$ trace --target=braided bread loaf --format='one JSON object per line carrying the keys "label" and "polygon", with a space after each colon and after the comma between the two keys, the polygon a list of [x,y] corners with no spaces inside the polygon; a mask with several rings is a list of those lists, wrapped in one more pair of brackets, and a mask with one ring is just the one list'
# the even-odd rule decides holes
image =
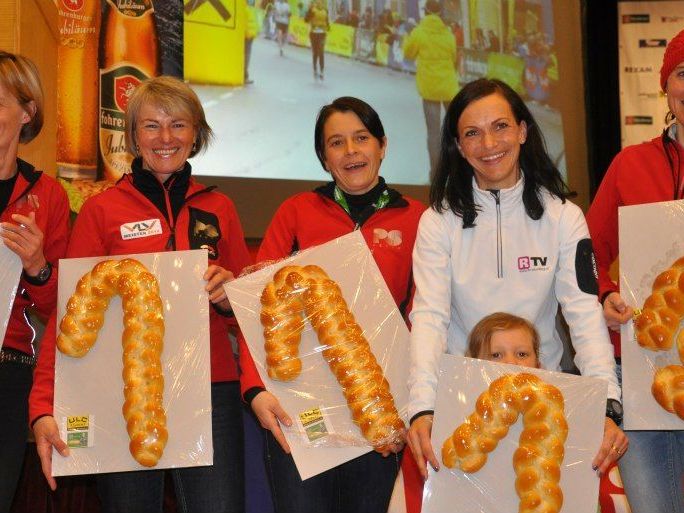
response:
{"label": "braided bread loaf", "polygon": [[457,466],[465,472],[471,473],[480,470],[487,461],[488,455],[508,433],[510,426],[516,422],[519,414],[523,415],[523,430],[520,436],[518,448],[513,457],[513,463],[516,474],[516,491],[520,499],[519,513],[556,513],[562,508],[563,496],[560,487],[560,468],[564,455],[564,444],[569,430],[564,415],[564,402],[562,394],[555,386],[545,383],[539,377],[526,373],[514,375],[504,375],[492,382],[489,388],[477,398],[475,410],[445,441],[442,448],[442,461],[449,469]]}
{"label": "braided bread loaf", "polygon": [[130,440],[129,451],[141,465],[149,467],[155,466],[161,457],[168,438],[163,400],[164,381],[161,362],[164,333],[163,307],[156,278],[139,261],[132,259],[106,260],[97,264],[79,280],[75,292],[68,301],[66,312],[60,324],[60,334],[57,339],[57,347],[65,355],[81,358],[93,347],[104,321],[104,315],[111,299],[116,294],[120,294],[122,301],[124,331],[122,335],[123,355],[124,404],[122,410],[125,419]]}
{"label": "braided bread loaf", "polygon": [[652,387],[652,393],[657,402],[666,410],[671,413],[674,413],[684,420],[684,366],[678,365],[670,365],[656,370]]}
{"label": "braided bread loaf", "polygon": [[[654,281],[651,295],[646,299],[641,314],[636,317],[634,321],[636,340],[640,346],[653,351],[667,351],[673,346],[674,336],[680,321],[684,314],[684,256],[673,263],[671,267],[658,275]],[[678,341],[680,355],[684,360],[684,342]]]}
{"label": "braided bread loaf", "polygon": [[[667,351],[671,349],[681,320],[684,315],[684,257],[680,257],[667,269],[659,274],[654,281],[651,294],[645,301],[641,313],[634,318],[635,337],[639,345],[650,351]],[[684,365],[671,365],[660,369],[655,373],[651,391],[658,404],[671,413],[675,413],[684,420]],[[684,362],[684,330],[680,330],[676,341],[680,361]]]}
{"label": "braided bread loaf", "polygon": [[271,379],[290,380],[296,378],[301,371],[301,362],[297,355],[303,324],[302,314],[306,315],[324,349],[321,353],[339,382],[355,423],[359,426],[364,437],[374,446],[381,450],[394,441],[404,425],[397,412],[389,386],[379,366],[361,329],[356,322],[345,301],[339,286],[318,266],[310,265],[305,267],[289,266],[281,268],[266,286],[261,297],[262,310],[261,319],[264,329],[267,371]]}

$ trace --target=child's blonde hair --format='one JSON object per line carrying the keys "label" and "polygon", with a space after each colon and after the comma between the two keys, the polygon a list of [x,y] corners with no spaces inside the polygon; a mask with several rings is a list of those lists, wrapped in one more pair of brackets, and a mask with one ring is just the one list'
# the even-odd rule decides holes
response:
{"label": "child's blonde hair", "polygon": [[521,317],[512,314],[501,312],[496,312],[481,319],[474,327],[470,333],[468,339],[468,347],[465,355],[471,357],[478,358],[484,349],[487,354],[491,354],[491,340],[494,332],[516,329],[522,329],[527,331],[530,335],[532,339],[533,349],[538,362],[539,362],[539,351],[540,341],[538,333],[533,324]]}

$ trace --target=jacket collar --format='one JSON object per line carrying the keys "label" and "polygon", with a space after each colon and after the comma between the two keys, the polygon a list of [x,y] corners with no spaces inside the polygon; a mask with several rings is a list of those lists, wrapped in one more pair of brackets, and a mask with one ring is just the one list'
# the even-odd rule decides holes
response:
{"label": "jacket collar", "polygon": [[38,181],[42,175],[42,172],[35,170],[34,166],[21,159],[17,158],[17,162],[18,174],[14,189],[10,198],[9,203],[10,204],[16,201],[21,197],[29,193]]}
{"label": "jacket collar", "polygon": [[[385,208],[399,208],[408,206],[408,202],[403,197],[397,190],[387,187],[384,179],[381,175],[379,178],[379,183],[384,184],[389,195],[389,202]],[[335,202],[334,194],[335,182],[331,181],[322,186],[315,188],[314,192]]]}
{"label": "jacket collar", "polygon": [[[500,189],[498,193],[499,199],[500,208],[512,208],[523,203],[524,177],[524,173],[521,172],[521,177],[512,188]],[[474,177],[472,182],[475,205],[479,205],[484,208],[495,204],[495,196],[492,191],[479,188]]]}

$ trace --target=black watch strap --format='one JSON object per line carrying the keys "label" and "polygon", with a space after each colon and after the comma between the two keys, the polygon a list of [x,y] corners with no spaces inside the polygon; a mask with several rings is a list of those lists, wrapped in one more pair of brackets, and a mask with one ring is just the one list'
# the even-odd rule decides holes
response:
{"label": "black watch strap", "polygon": [[46,262],[45,266],[41,268],[36,276],[29,276],[24,270],[24,277],[26,281],[30,284],[35,286],[39,286],[45,284],[49,279],[52,273],[52,266],[50,262]]}
{"label": "black watch strap", "polygon": [[619,426],[622,422],[623,418],[623,409],[621,404],[618,400],[614,399],[608,399],[606,405],[606,417],[610,418],[615,424]]}

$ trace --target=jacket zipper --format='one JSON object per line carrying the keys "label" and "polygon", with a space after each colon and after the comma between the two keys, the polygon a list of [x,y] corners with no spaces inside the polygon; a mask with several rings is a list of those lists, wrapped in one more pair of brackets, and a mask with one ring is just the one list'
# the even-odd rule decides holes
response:
{"label": "jacket zipper", "polygon": [[[170,235],[165,248],[167,250],[176,250],[176,237],[175,230],[176,220],[173,215],[173,211],[170,202],[170,197],[167,188],[162,185],[167,213],[167,217],[170,229]],[[179,210],[179,214],[182,209],[190,200],[199,195],[204,193],[213,191],[217,186],[210,186],[195,192],[185,198]]]}
{"label": "jacket zipper", "polygon": [[494,198],[496,206],[497,242],[496,240],[497,249],[496,247],[497,259],[497,278],[503,278],[503,271],[502,240],[501,217],[500,194],[500,190],[490,190],[490,192]]}
{"label": "jacket zipper", "polygon": [[[174,217],[173,210],[170,202],[169,189],[174,183],[170,183],[167,188],[166,184],[160,184],[162,185],[167,213],[167,219],[169,224],[170,230],[170,234],[166,244],[166,250],[170,250],[175,251],[176,247],[175,228],[176,221]],[[170,178],[173,179],[174,177]]]}

